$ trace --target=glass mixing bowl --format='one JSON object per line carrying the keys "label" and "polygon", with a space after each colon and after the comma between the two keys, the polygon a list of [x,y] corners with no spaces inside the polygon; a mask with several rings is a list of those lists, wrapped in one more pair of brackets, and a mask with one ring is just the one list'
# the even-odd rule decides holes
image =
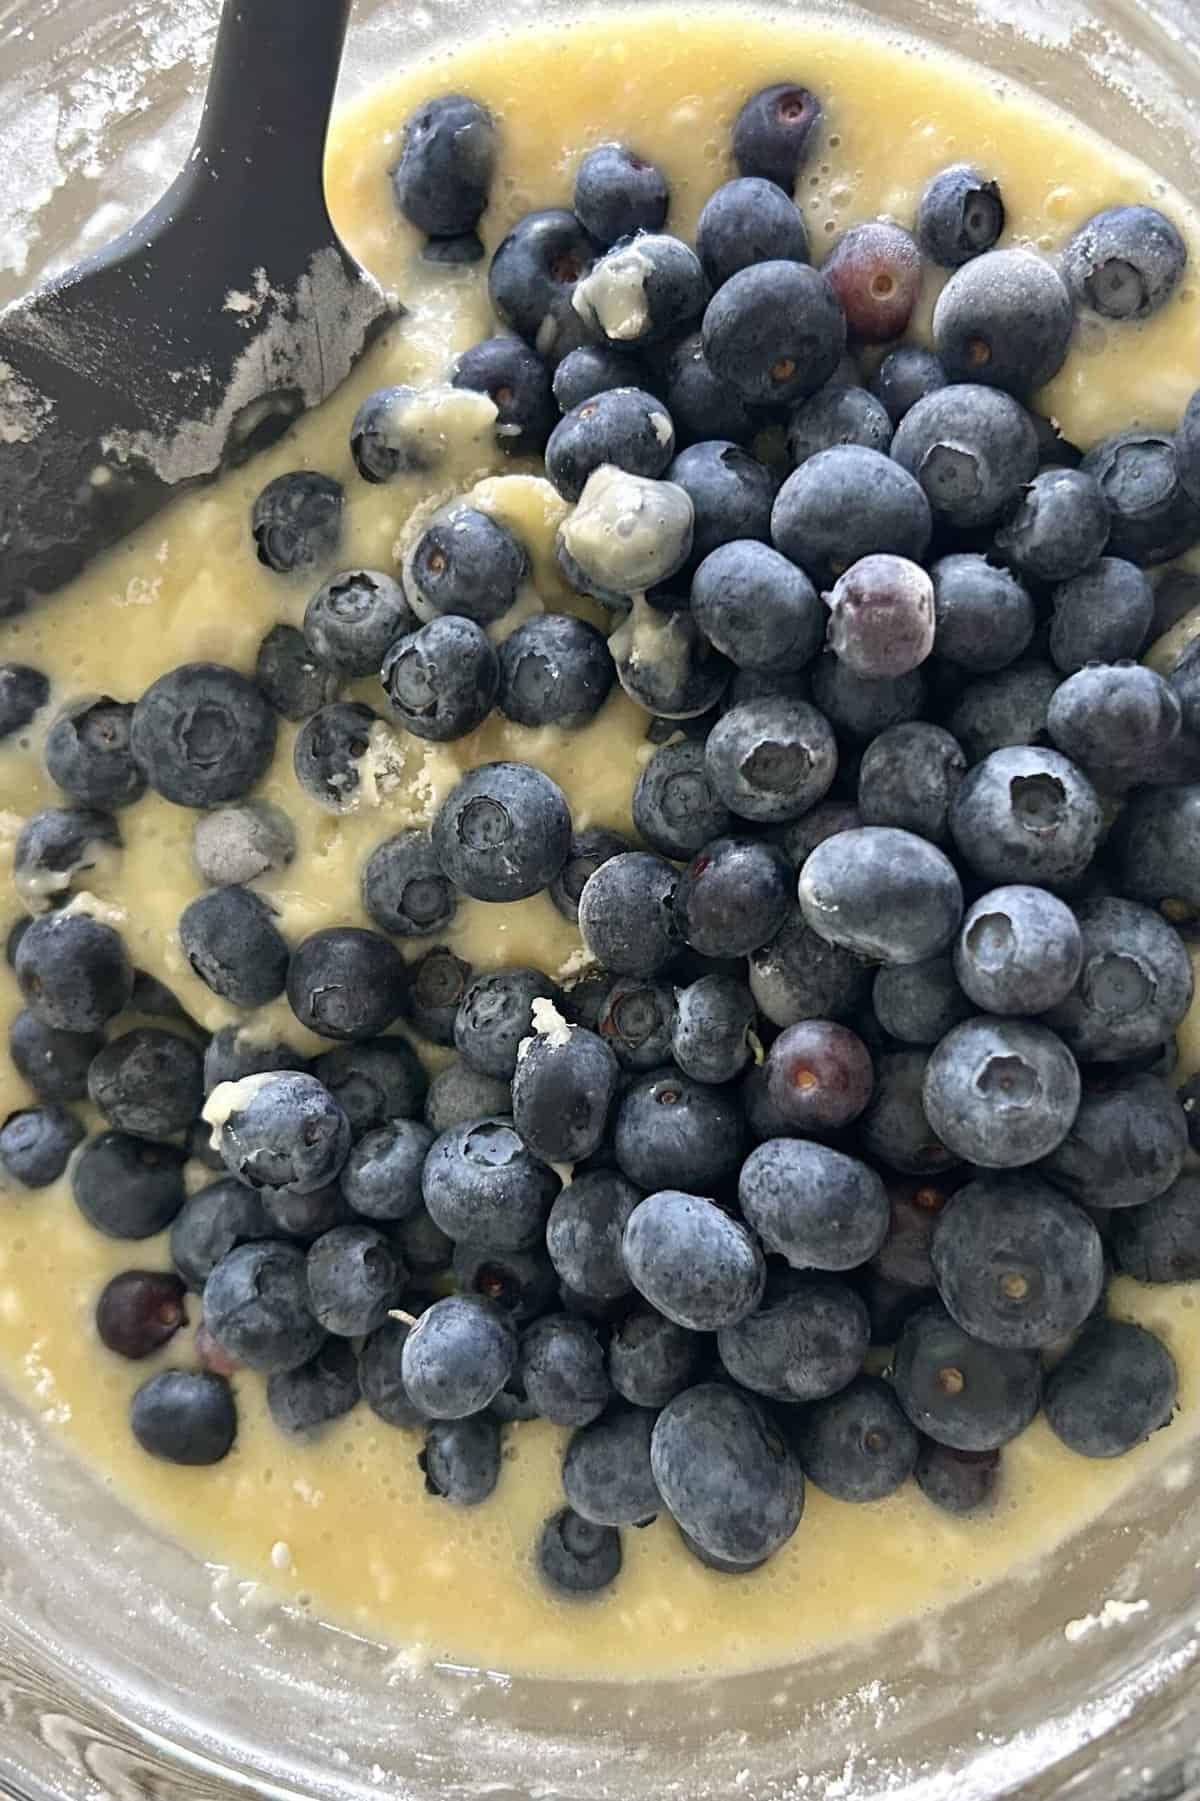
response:
{"label": "glass mixing bowl", "polygon": [[[1172,1801],[1200,1794],[1200,1462],[1184,1447],[1157,1486],[1118,1507],[1048,1566],[927,1622],[806,1667],[706,1683],[617,1685],[514,1681],[500,1673],[413,1667],[402,1655],[267,1602],[232,1572],[206,1566],[141,1523],[67,1456],[40,1424],[0,1395],[0,1791],[21,1801],[197,1801],[246,1795],[504,1801],[856,1801],[979,1801],[1005,1795],[1107,1801]],[[0,167],[6,174],[0,229],[0,301],[118,230],[160,191],[183,157],[197,113],[218,0],[0,0]],[[970,54],[1067,105],[1193,194],[1200,185],[1196,0],[872,0],[865,12]],[[432,45],[498,19],[482,0],[358,0],[344,79],[348,91]],[[505,17],[571,16],[574,0],[503,0]]]}

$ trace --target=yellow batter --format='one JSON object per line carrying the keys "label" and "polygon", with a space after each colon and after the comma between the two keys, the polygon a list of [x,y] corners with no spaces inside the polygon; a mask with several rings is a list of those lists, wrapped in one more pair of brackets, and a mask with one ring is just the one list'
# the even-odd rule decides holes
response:
{"label": "yellow batter", "polygon": [[[1113,1309],[1162,1333],[1181,1364],[1181,1415],[1171,1430],[1114,1465],[1089,1464],[1062,1450],[1041,1420],[1004,1453],[1002,1496],[990,1517],[963,1524],[936,1512],[913,1487],[887,1502],[855,1509],[813,1491],[796,1539],[760,1573],[733,1580],[708,1573],[683,1550],[669,1520],[624,1535],[625,1570],[608,1594],[582,1605],[555,1602],[533,1578],[530,1550],[543,1517],[560,1503],[556,1466],[565,1435],[541,1423],[508,1430],[500,1488],[483,1508],[459,1511],[426,1496],[416,1463],[419,1435],[391,1431],[363,1407],[310,1446],[285,1441],[268,1421],[259,1378],[238,1378],[239,1441],[225,1464],[197,1472],[151,1462],[134,1447],[125,1422],[131,1392],[156,1367],[190,1361],[185,1334],[151,1365],[126,1365],[98,1346],[91,1315],[100,1286],[122,1267],[167,1267],[165,1243],[113,1244],[84,1226],[63,1183],[43,1193],[0,1195],[0,1375],[133,1505],[209,1558],[307,1603],[323,1617],[438,1657],[514,1670],[627,1676],[741,1668],[792,1659],[946,1602],[1058,1544],[1166,1457],[1200,1421],[1200,1308],[1191,1292],[1116,1285]],[[1200,258],[1196,216],[1149,171],[987,72],[836,24],[769,21],[744,11],[693,15],[643,10],[548,32],[509,34],[405,74],[338,122],[328,158],[333,217],[364,263],[402,294],[410,313],[333,401],[266,457],[151,522],[38,616],[3,627],[0,657],[31,662],[51,675],[57,703],[90,691],[132,700],[165,668],[209,657],[248,670],[268,626],[301,619],[310,586],[261,569],[247,534],[252,496],[275,473],[310,465],[341,479],[349,496],[341,566],[391,566],[412,507],[428,495],[414,479],[370,488],[355,477],[347,426],[362,396],[383,383],[441,380],[454,353],[492,331],[482,272],[422,269],[385,179],[405,116],[427,95],[458,88],[481,98],[499,118],[504,152],[483,232],[489,251],[524,210],[569,202],[574,164],[592,143],[622,138],[665,167],[672,185],[670,228],[688,237],[707,193],[729,174],[730,122],[745,95],[773,80],[799,79],[823,96],[827,116],[821,148],[798,193],[817,251],[852,221],[886,212],[908,224],[920,186],[946,162],[970,157],[1001,183],[1010,235],[1052,251],[1084,216],[1107,204],[1151,198],[1172,214]],[[404,825],[429,818],[463,766],[500,756],[539,763],[564,787],[576,821],[630,830],[629,798],[645,746],[645,717],[618,691],[592,726],[568,736],[493,722],[449,747],[381,744],[377,805],[335,818],[300,797],[291,769],[293,729],[285,726],[263,794],[291,815],[299,851],[289,871],[264,883],[292,940],[328,923],[361,923],[357,876],[365,851]],[[1143,328],[1083,326],[1069,363],[1043,401],[1083,445],[1130,423],[1173,426],[1196,382],[1199,306],[1195,273],[1159,318]],[[127,846],[115,872],[95,879],[102,900],[127,910],[121,928],[135,962],[167,982],[208,1029],[237,1016],[190,975],[174,936],[179,913],[201,887],[189,861],[194,815],[150,795],[119,817]],[[533,553],[534,585],[522,605],[589,612],[556,578],[551,543],[563,507],[544,482],[516,476],[485,438],[455,453],[445,483],[459,489],[487,476],[475,499],[511,520]],[[556,975],[580,967],[579,937],[543,898],[516,906],[462,905],[451,941],[478,966],[528,962]],[[0,829],[6,860],[23,816],[55,800],[34,733],[0,757]],[[30,1101],[6,1060],[0,1071],[0,1119]],[[1184,1029],[1184,1075],[1200,1067],[1200,1022]],[[0,966],[0,1027],[19,1005],[10,972]],[[281,1034],[302,1047],[305,1038],[282,1001],[273,1012]],[[918,320],[927,321],[939,280],[930,275]]]}

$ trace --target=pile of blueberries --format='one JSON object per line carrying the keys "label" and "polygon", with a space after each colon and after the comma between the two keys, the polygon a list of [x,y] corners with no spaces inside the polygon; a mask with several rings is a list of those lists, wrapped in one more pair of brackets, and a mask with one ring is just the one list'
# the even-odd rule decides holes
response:
{"label": "pile of blueberries", "polygon": [[[1041,1410],[1063,1443],[1086,1457],[1119,1457],[1172,1417],[1177,1370],[1159,1337],[1106,1311],[1114,1272],[1152,1284],[1200,1279],[1200,1178],[1185,1169],[1196,1094],[1171,1082],[1175,1035],[1193,996],[1186,936],[1200,916],[1200,650],[1163,678],[1134,659],[1198,598],[1191,577],[1144,573],[1200,542],[1200,396],[1174,435],[1136,429],[1080,453],[1026,404],[1065,360],[1077,312],[1136,322],[1165,304],[1186,263],[1180,235],[1154,208],[1123,205],[1081,225],[1058,261],[997,244],[1007,225],[997,184],[959,164],[929,184],[911,232],[888,220],[853,226],[815,270],[793,185],[820,127],[814,96],[785,84],[748,99],[733,129],[738,175],[708,199],[693,248],[664,231],[671,198],[662,172],[617,144],[582,159],[572,210],[528,214],[498,246],[487,279],[502,333],[459,357],[450,385],[491,396],[499,448],[538,464],[570,506],[558,543],[566,580],[613,611],[612,637],[565,613],[532,616],[496,646],[489,634],[530,576],[527,548],[497,519],[461,503],[427,520],[400,572],[346,571],[323,583],[298,628],[274,628],[251,677],[207,663],[166,673],[133,705],[104,698],[67,707],[48,732],[45,761],[69,803],[31,818],[16,850],[15,883],[30,913],[9,939],[22,996],[10,1053],[38,1100],[0,1130],[0,1159],[30,1187],[69,1173],[78,1207],[100,1232],[135,1241],[168,1230],[173,1271],[128,1270],[105,1288],[96,1313],[103,1345],[135,1359],[163,1349],[202,1295],[195,1367],[154,1374],[132,1401],[132,1431],[150,1454],[196,1465],[221,1460],[235,1441],[234,1372],[259,1371],[279,1427],[306,1435],[363,1402],[390,1425],[421,1431],[428,1489],[462,1505],[491,1494],[509,1424],[540,1417],[572,1430],[536,1562],[560,1592],[600,1590],[620,1569],[622,1530],[668,1512],[694,1555],[721,1572],[756,1568],[796,1531],[807,1480],[848,1503],[882,1499],[913,1477],[935,1504],[968,1514],[994,1495],[1002,1450]],[[632,791],[637,841],[573,824],[563,792],[535,766],[496,762],[466,772],[431,825],[380,842],[360,874],[371,930],[337,926],[290,946],[253,882],[295,854],[287,815],[248,797],[272,759],[278,716],[300,721],[294,764],[300,790],[333,811],[354,807],[381,729],[455,741],[490,715],[572,731],[596,716],[617,681],[645,710],[652,753]],[[232,1026],[202,1042],[96,909],[64,902],[98,857],[119,854],[117,815],[150,788],[196,813],[195,864],[209,886],[182,914],[179,938],[199,978],[248,1016],[284,992],[299,1022],[331,1043],[316,1060]],[[447,95],[410,120],[394,190],[436,262],[471,263],[496,156],[496,125],[475,101]],[[460,898],[509,903],[545,892],[580,931],[592,966],[570,989],[535,968],[471,969],[452,949]],[[263,490],[251,523],[262,562],[301,575],[336,560],[344,495],[327,477],[298,471]],[[436,467],[429,394],[398,387],[371,395],[353,424],[356,467],[372,483]],[[929,350],[902,342],[928,264],[949,268]],[[48,702],[43,677],[9,666],[0,685],[9,730]],[[431,1082],[397,1022],[458,1057]],[[376,675],[380,710],[337,698],[343,681]],[[88,1097],[108,1124],[87,1142],[71,1104]],[[208,1162],[215,1180],[185,1197],[188,1156]]]}

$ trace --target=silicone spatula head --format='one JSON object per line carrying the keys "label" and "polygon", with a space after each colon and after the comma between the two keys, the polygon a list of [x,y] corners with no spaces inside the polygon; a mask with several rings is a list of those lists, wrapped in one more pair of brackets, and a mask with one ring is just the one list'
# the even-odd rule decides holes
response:
{"label": "silicone spatula head", "polygon": [[157,205],[124,235],[53,282],[0,311],[0,615],[18,611],[71,578],[93,557],[180,492],[274,442],[296,415],[328,398],[370,342],[402,310],[349,254],[332,227],[324,196],[322,157],[351,0],[225,0],[199,134],[183,171]]}

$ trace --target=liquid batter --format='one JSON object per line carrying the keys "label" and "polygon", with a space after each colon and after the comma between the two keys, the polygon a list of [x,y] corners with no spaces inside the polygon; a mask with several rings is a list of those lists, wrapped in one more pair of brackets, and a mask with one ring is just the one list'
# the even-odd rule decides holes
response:
{"label": "liquid batter", "polygon": [[[261,1379],[235,1378],[240,1425],[233,1455],[211,1470],[153,1463],[136,1448],[126,1425],[130,1395],[156,1367],[190,1364],[186,1333],[149,1364],[126,1364],[100,1348],[91,1318],[99,1288],[121,1268],[168,1268],[166,1243],[115,1244],[82,1222],[66,1185],[0,1195],[0,1375],[133,1506],[209,1558],[298,1599],[326,1619],[453,1661],[561,1675],[643,1676],[777,1664],[946,1603],[1059,1544],[1176,1449],[1200,1421],[1200,1304],[1191,1290],[1114,1286],[1111,1310],[1159,1331],[1180,1363],[1180,1413],[1173,1427],[1116,1464],[1087,1463],[1063,1449],[1041,1418],[1006,1451],[996,1509],[970,1522],[937,1512],[912,1484],[884,1503],[850,1507],[811,1488],[798,1534],[761,1572],[734,1580],[709,1573],[685,1552],[669,1519],[624,1535],[624,1571],[610,1591],[583,1604],[558,1601],[534,1577],[531,1552],[543,1518],[561,1503],[557,1467],[566,1434],[540,1422],[509,1430],[497,1494],[476,1510],[428,1497],[416,1461],[421,1436],[388,1429],[362,1405],[311,1445],[286,1441],[268,1419]],[[1105,205],[1151,199],[1172,215],[1200,259],[1196,215],[1151,172],[989,73],[915,46],[824,23],[784,24],[741,11],[682,16],[647,10],[486,41],[402,75],[335,124],[327,182],[334,221],[362,261],[403,296],[409,313],[332,402],[268,455],[149,523],[37,616],[3,626],[0,655],[47,671],[53,706],[94,691],[132,700],[166,668],[206,658],[251,670],[261,636],[278,620],[299,624],[313,583],[270,573],[257,563],[247,527],[253,497],[271,476],[293,467],[317,467],[345,483],[347,502],[340,566],[391,567],[427,481],[364,485],[349,459],[348,425],[362,397],[384,383],[440,381],[456,353],[492,331],[485,269],[429,269],[394,205],[387,178],[405,118],[426,95],[458,89],[480,98],[498,118],[503,152],[483,233],[489,252],[523,211],[569,203],[574,164],[593,143],[621,138],[661,165],[672,183],[671,230],[689,238],[706,195],[730,174],[730,121],[749,92],[783,77],[805,82],[826,104],[823,142],[797,193],[818,255],[850,222],[886,213],[909,225],[922,184],[948,161],[970,158],[1000,182],[1009,214],[1007,238],[1054,251],[1084,217]],[[574,734],[523,729],[495,717],[473,736],[443,747],[400,738],[382,746],[374,803],[335,817],[301,796],[291,769],[294,728],[282,725],[274,767],[259,791],[294,819],[299,849],[289,870],[262,882],[291,941],[327,924],[362,924],[357,873],[370,848],[405,825],[428,821],[464,766],[501,757],[537,763],[564,788],[576,822],[630,830],[630,791],[647,756],[646,716],[616,689],[597,720]],[[1200,306],[1195,278],[1144,328],[1083,323],[1068,364],[1041,402],[1083,446],[1129,424],[1174,427],[1194,387]],[[176,942],[178,915],[201,888],[189,855],[195,815],[150,794],[120,816],[125,852],[92,886],[114,908],[133,961],[170,985],[197,1020],[211,1030],[237,1016],[192,975]],[[539,605],[606,621],[558,580],[552,542],[564,505],[544,481],[514,473],[485,435],[454,450],[444,481],[510,521],[532,553],[533,585],[498,633]],[[543,897],[508,907],[464,901],[448,941],[478,967],[528,963],[559,976],[582,965],[578,935]],[[35,730],[0,754],[3,877],[23,817],[57,800]],[[30,1100],[6,1058],[0,1060],[0,1120]],[[315,1052],[282,1000],[256,1022]],[[1200,1015],[1184,1025],[1181,1078],[1200,1068]],[[0,1028],[20,1005],[11,973],[0,965]],[[920,336],[941,279],[930,273],[915,326]],[[371,680],[356,689],[372,705],[381,698]],[[213,1178],[192,1164],[193,1188]]]}

